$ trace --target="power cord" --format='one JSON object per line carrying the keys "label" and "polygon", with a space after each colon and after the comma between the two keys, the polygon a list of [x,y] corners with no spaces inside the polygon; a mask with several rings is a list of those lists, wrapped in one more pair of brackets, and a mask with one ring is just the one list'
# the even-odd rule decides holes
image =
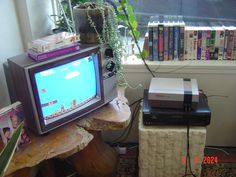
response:
{"label": "power cord", "polygon": [[128,105],[130,106],[130,107],[137,103],[142,101],[144,99],[142,98],[139,99]]}
{"label": "power cord", "polygon": [[[189,153],[190,149],[189,136],[189,127],[190,129],[189,124],[187,124],[187,149],[186,162],[185,171],[185,175],[181,176],[184,177],[191,176],[196,177],[196,176],[192,171],[191,166],[191,162],[190,151]],[[189,165],[189,169],[190,173],[189,174],[187,173],[188,169],[188,165]]]}
{"label": "power cord", "polygon": [[216,147],[218,148],[214,147],[205,146],[205,149],[216,150],[223,152],[227,155],[229,155],[231,154],[222,148]]}
{"label": "power cord", "polygon": [[[134,90],[141,88],[143,88],[143,85],[141,84],[139,84],[135,86],[130,85],[125,77],[125,75],[124,74],[119,72],[118,75],[118,82],[119,80],[118,85],[126,88],[127,88],[127,87]],[[123,83],[120,82],[124,81],[123,82]]]}
{"label": "power cord", "polygon": [[[183,69],[191,65],[193,60],[191,60],[191,61],[182,66],[179,67],[165,72],[161,72],[161,74],[168,74],[175,73],[175,72]],[[158,72],[159,68],[160,70],[161,65],[160,61],[159,64],[155,70],[154,69],[154,73]]]}
{"label": "power cord", "polygon": [[127,132],[125,137],[120,140],[120,142],[124,142],[126,139],[127,141],[127,139],[129,136],[133,126],[133,123],[139,112],[140,108],[141,107],[140,102],[136,104],[138,105],[136,106],[134,111],[132,120]]}
{"label": "power cord", "polygon": [[[131,118],[131,120],[128,126],[127,127],[118,138],[115,139],[109,144],[114,145],[115,145],[126,140],[128,137],[131,131],[133,124],[134,121],[136,116],[137,116],[137,112],[138,113],[141,106],[140,104],[142,100],[143,99],[140,99],[136,101],[136,104],[133,112]],[[133,106],[135,104],[134,102]]]}

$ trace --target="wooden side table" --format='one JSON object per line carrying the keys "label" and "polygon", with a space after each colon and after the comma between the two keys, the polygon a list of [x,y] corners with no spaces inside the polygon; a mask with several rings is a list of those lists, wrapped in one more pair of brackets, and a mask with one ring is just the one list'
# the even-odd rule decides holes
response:
{"label": "wooden side table", "polygon": [[130,121],[130,116],[131,114],[129,106],[127,104],[127,100],[124,96],[124,88],[119,88],[118,97],[111,102],[107,105],[96,111],[88,115],[87,118],[82,120],[78,122],[78,125],[85,128],[90,133],[95,137],[93,139],[86,148],[70,157],[70,159],[75,168],[81,176],[88,177],[114,177],[115,175],[117,165],[118,161],[118,156],[114,149],[109,146],[103,142],[101,135],[102,130],[116,130],[126,128]]}
{"label": "wooden side table", "polygon": [[30,137],[32,142],[24,147],[20,149],[15,153],[8,169],[6,175],[12,174],[13,172],[17,172],[13,176],[21,177],[20,173],[24,177],[30,176],[31,170],[32,169],[28,167],[33,167],[37,165],[42,161],[50,159],[54,157],[58,157],[65,158],[81,150],[87,146],[89,142],[93,139],[93,135],[88,132],[82,128],[77,126],[74,122],[72,122],[44,136],[37,136],[29,132]]}
{"label": "wooden side table", "polygon": [[[129,124],[131,112],[126,99],[124,96],[124,88],[118,88],[118,97],[108,104],[84,117],[82,120],[70,123],[65,126],[61,127],[45,136],[36,136],[31,134],[32,143],[21,149],[15,153],[8,169],[6,175],[21,177],[26,177],[30,176],[31,171],[29,167],[33,167],[45,160],[53,158],[68,158],[81,176],[88,177],[98,176],[101,177],[112,177],[116,171],[117,161],[118,163],[118,157],[115,151],[109,146],[103,142],[101,135],[101,130],[112,130],[123,129]],[[54,177],[55,174],[50,172],[46,174],[49,176]]]}

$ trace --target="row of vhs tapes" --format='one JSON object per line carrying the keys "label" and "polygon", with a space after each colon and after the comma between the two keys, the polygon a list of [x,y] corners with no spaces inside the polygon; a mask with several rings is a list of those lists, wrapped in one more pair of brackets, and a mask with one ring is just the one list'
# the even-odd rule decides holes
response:
{"label": "row of vhs tapes", "polygon": [[236,60],[236,27],[231,25],[225,25],[218,23],[209,23],[208,26],[200,23],[194,24],[187,24],[181,19],[177,19],[172,20],[168,19],[168,21],[163,21],[161,22],[157,20],[148,23],[148,49],[149,55],[148,60],[153,61],[181,60]]}

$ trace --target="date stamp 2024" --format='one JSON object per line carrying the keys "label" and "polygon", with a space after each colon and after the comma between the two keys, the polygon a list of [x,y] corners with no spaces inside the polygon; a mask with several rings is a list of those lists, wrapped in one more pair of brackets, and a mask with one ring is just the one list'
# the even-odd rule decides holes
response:
{"label": "date stamp 2024", "polygon": [[[202,161],[201,164],[215,164],[219,163],[219,161],[218,156],[204,156]],[[194,156],[193,161],[194,159],[194,164],[196,165],[200,163],[199,157],[198,156]],[[185,165],[186,165],[186,160],[187,162],[186,156],[182,156],[182,164]]]}

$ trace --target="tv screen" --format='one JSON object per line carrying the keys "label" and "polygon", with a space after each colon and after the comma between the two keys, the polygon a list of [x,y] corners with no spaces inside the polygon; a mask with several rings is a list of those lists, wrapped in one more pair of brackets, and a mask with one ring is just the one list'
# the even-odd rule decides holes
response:
{"label": "tv screen", "polygon": [[95,61],[97,57],[96,55],[92,55],[83,58],[75,60],[71,62],[42,71],[38,72],[34,74],[37,91],[39,98],[40,106],[45,125],[49,124],[56,121],[62,117],[61,115],[74,111],[81,107],[90,101],[95,97],[97,93],[96,86],[96,78]]}

